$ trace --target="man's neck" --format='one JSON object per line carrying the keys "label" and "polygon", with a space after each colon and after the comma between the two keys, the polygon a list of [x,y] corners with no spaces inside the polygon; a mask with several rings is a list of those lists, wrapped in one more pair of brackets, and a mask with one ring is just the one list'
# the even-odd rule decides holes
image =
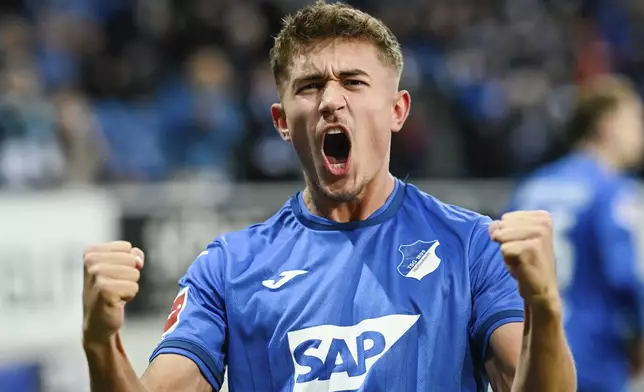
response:
{"label": "man's neck", "polygon": [[357,197],[347,202],[339,202],[331,200],[320,192],[315,192],[315,187],[308,185],[303,193],[303,197],[306,207],[314,214],[338,222],[344,223],[354,221],[360,221],[365,220],[383,206],[395,188],[395,179],[388,171],[384,175],[378,176],[368,183]]}

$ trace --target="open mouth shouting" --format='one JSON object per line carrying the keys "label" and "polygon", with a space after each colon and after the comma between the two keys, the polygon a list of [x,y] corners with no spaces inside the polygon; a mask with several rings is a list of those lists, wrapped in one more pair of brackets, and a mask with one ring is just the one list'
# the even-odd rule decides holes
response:
{"label": "open mouth shouting", "polygon": [[326,129],[323,135],[322,148],[325,166],[329,172],[335,176],[345,176],[349,171],[351,160],[351,140],[348,132],[344,127],[338,126],[331,126]]}

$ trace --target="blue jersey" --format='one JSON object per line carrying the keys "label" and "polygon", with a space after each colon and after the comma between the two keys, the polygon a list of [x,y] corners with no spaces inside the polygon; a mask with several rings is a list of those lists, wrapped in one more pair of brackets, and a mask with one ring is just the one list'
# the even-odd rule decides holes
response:
{"label": "blue jersey", "polygon": [[583,153],[575,153],[545,166],[520,183],[511,203],[511,209],[546,209],[552,214],[559,284],[565,303],[564,319],[568,338],[577,364],[580,390],[623,391],[628,383],[628,362],[625,353],[625,337],[641,332],[642,326],[642,284],[641,255],[637,256],[637,223],[644,223],[641,210],[635,205],[635,184],[625,177],[603,167],[595,158]]}
{"label": "blue jersey", "polygon": [[300,193],[296,194],[268,221],[218,238],[196,259],[180,282],[180,290],[161,341],[151,358],[166,352],[191,357],[216,391],[220,387],[226,365],[230,391],[485,391],[487,387],[483,365],[489,338],[495,329],[508,322],[523,322],[523,304],[514,281],[507,272],[498,245],[490,240],[488,229],[491,219],[441,202],[412,186],[397,180],[395,188],[385,205],[363,222],[338,223],[314,215],[307,210]]}

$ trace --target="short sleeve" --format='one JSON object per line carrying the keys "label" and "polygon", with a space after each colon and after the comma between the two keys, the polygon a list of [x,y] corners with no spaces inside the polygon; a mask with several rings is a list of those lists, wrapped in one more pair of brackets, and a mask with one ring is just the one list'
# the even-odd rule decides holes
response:
{"label": "short sleeve", "polygon": [[644,215],[636,199],[635,191],[626,185],[612,189],[608,188],[600,197],[597,202],[595,220],[595,228],[597,235],[597,242],[603,273],[611,289],[623,299],[622,304],[627,311],[633,327],[640,333],[643,327],[644,293],[644,269],[642,265],[644,261],[644,255],[639,248],[644,237],[642,227],[644,223]]}
{"label": "short sleeve", "polygon": [[161,341],[151,355],[150,362],[162,354],[173,354],[185,356],[195,362],[203,375],[216,392],[222,386],[226,357],[227,331],[224,296],[224,270],[225,266],[224,253],[219,244],[215,242],[199,255],[188,269],[186,274],[179,280],[179,292],[173,304],[168,318],[165,325]]}
{"label": "short sleeve", "polygon": [[478,222],[472,235],[469,250],[469,265],[472,302],[472,311],[469,335],[476,353],[483,362],[487,354],[487,349],[490,337],[495,330],[504,324],[524,321],[524,303],[519,294],[517,284],[506,268],[498,244],[492,241],[488,233],[489,226],[492,222],[490,218],[484,216]]}

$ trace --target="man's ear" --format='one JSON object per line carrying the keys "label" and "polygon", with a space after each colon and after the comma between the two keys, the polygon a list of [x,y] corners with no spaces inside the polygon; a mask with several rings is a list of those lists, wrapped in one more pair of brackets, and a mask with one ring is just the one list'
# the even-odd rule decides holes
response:
{"label": "man's ear", "polygon": [[273,122],[274,127],[278,132],[283,140],[289,142],[291,141],[291,138],[286,119],[285,113],[281,104],[280,103],[276,103],[271,106],[271,114]]}
{"label": "man's ear", "polygon": [[409,92],[404,90],[398,92],[396,101],[393,108],[392,113],[392,119],[391,129],[394,133],[400,131],[404,124],[409,114],[411,106],[411,98]]}

